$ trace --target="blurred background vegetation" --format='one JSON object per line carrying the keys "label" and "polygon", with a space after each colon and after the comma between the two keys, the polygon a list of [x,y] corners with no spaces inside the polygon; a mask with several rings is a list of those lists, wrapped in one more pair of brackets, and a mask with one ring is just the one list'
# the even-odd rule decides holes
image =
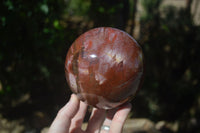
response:
{"label": "blurred background vegetation", "polygon": [[[168,5],[163,3],[173,3],[173,0],[39,0],[3,0],[0,3],[0,116],[9,120],[20,120],[20,123],[26,126],[25,132],[31,131],[38,132],[44,127],[50,124],[58,111],[68,100],[71,93],[65,80],[64,69],[65,56],[69,47],[76,38],[84,32],[92,28],[102,26],[108,26],[121,29],[132,35],[141,45],[143,49],[145,57],[146,72],[143,86],[136,97],[133,101],[133,109],[131,117],[136,118],[144,117],[156,122],[163,120],[169,122],[178,123],[178,129],[173,132],[184,133],[200,133],[200,38],[199,0],[181,0],[174,5]],[[180,3],[185,5],[179,6]]]}

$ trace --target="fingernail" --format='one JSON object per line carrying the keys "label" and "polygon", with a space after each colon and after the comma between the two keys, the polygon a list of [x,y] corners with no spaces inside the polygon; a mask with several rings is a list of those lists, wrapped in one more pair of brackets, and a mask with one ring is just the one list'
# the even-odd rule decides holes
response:
{"label": "fingernail", "polygon": [[70,104],[73,100],[73,96],[74,98],[73,93],[70,97],[70,98],[66,105]]}
{"label": "fingernail", "polygon": [[70,99],[68,103],[75,102],[77,100],[78,100],[75,94],[71,94],[71,95]]}
{"label": "fingernail", "polygon": [[76,95],[75,94],[71,94],[70,102],[72,100],[73,102],[76,98]]}
{"label": "fingernail", "polygon": [[131,110],[132,108],[132,104],[130,103],[126,103],[120,107],[119,110],[124,109],[126,108]]}

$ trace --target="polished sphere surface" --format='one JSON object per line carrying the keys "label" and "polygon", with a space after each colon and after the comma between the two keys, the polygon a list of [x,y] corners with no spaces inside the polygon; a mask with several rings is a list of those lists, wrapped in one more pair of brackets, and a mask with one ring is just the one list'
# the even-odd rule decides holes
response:
{"label": "polished sphere surface", "polygon": [[65,72],[67,81],[71,89],[79,98],[81,100],[88,104],[101,109],[109,109],[117,107],[130,100],[131,100],[137,91],[141,86],[141,82],[143,78],[143,55],[141,47],[138,44],[130,35],[125,32],[118,29],[107,27],[100,27],[88,31],[78,37],[73,43],[68,51],[66,58],[65,65]]}

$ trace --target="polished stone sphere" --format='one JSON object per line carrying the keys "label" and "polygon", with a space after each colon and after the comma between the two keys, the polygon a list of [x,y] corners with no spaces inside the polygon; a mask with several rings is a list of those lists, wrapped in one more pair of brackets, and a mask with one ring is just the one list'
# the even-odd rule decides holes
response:
{"label": "polished stone sphere", "polygon": [[117,107],[121,105],[126,102],[131,100],[141,86],[141,82],[143,78],[143,53],[141,48],[135,40],[128,34],[118,29],[107,27],[100,27],[88,31],[83,34],[76,39],[71,46],[67,54],[65,64],[65,68],[66,78],[69,85],[71,89],[79,98],[81,100],[90,105],[97,108],[104,109],[109,109]]}

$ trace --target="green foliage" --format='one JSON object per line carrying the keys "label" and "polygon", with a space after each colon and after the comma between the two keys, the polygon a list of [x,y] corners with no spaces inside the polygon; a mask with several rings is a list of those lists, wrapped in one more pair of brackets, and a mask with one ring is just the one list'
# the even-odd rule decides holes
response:
{"label": "green foliage", "polygon": [[91,3],[90,0],[83,0],[85,1],[81,0],[71,0],[68,2],[67,9],[67,13],[68,11],[70,15],[84,15],[88,13],[90,6]]}
{"label": "green foliage", "polygon": [[144,21],[151,20],[155,19],[153,18],[155,17],[159,17],[159,7],[162,2],[162,0],[142,0],[141,3],[144,9],[144,13],[141,19],[143,20],[144,18]]}
{"label": "green foliage", "polygon": [[90,19],[91,19],[94,21],[95,25],[95,27],[100,26],[104,26],[117,27],[123,29],[128,18],[129,14],[129,1],[127,0],[119,1],[121,0],[108,0],[110,1],[104,0],[91,0],[91,3],[89,15]]}
{"label": "green foliage", "polygon": [[50,65],[54,63],[58,63],[56,58],[64,58],[60,55],[64,52],[62,49],[63,48],[62,44],[66,43],[66,39],[64,38],[66,34],[63,27],[60,25],[59,21],[61,17],[57,15],[62,13],[64,9],[64,1],[60,0],[56,1],[51,0],[35,1],[9,0],[3,0],[0,4],[0,36],[1,40],[0,49],[0,80],[2,84],[2,88],[0,94],[0,102],[5,105],[9,107],[12,100],[16,99],[28,92],[32,93],[32,89],[33,90],[41,89],[41,87],[36,88],[34,84],[47,84],[52,77],[52,71],[55,66]]}
{"label": "green foliage", "polygon": [[[155,8],[145,7],[145,9],[147,14],[141,19],[141,32],[142,30],[140,41],[143,46],[146,57],[146,73],[144,87],[143,97],[148,95],[148,100],[144,100],[144,104],[149,104],[149,114],[146,116],[151,116],[152,119],[157,120],[163,119],[171,121],[187,119],[185,126],[191,117],[190,109],[195,108],[193,104],[197,103],[200,95],[199,89],[200,85],[198,78],[200,72],[198,68],[200,68],[199,59],[198,53],[200,52],[199,48],[200,40],[200,27],[193,24],[191,16],[186,14],[189,14],[186,9],[177,9],[173,7],[166,7],[161,18],[157,5],[159,4],[151,5],[152,3],[150,5]],[[197,108],[195,116],[199,115]],[[184,131],[183,129],[180,129],[180,133]],[[180,127],[185,129],[187,127]],[[152,11],[151,9],[155,10],[157,11]],[[188,114],[187,118],[185,114]]]}

